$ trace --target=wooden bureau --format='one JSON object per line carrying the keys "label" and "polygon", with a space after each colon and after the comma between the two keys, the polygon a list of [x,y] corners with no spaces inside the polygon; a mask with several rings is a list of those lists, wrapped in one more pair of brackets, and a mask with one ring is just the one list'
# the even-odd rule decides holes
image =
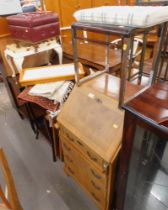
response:
{"label": "wooden bureau", "polygon": [[[79,87],[75,87],[70,96],[62,108],[62,110],[58,117],[58,121],[60,129],[59,134],[64,160],[64,167],[66,174],[72,177],[91,197],[99,209],[104,210],[110,210],[112,203],[113,183],[115,175],[115,171],[118,154],[120,150],[123,126],[124,112],[118,109],[118,95],[115,87],[113,86],[119,79],[109,75],[105,74],[85,83]],[[129,90],[132,92],[134,87]],[[107,85],[112,82],[111,86]]]}

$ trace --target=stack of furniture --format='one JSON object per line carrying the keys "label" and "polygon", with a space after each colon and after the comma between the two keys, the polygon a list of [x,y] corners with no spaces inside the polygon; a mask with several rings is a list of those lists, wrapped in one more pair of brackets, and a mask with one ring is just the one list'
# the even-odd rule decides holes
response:
{"label": "stack of furniture", "polygon": [[[58,55],[58,59],[60,64],[62,64],[62,48],[60,42],[60,33],[59,20],[58,15],[51,12],[36,12],[34,13],[30,13],[14,15],[7,18],[11,35],[15,41],[15,43],[6,46],[4,53],[6,60],[8,65],[12,71],[11,77],[7,77],[7,81],[15,103],[15,106],[19,114],[23,118],[25,115],[29,120],[32,128],[35,133],[37,138],[39,133],[39,129],[43,131],[52,144],[52,142],[50,138],[51,136],[47,129],[44,128],[44,120],[47,128],[49,123],[46,120],[46,110],[34,103],[29,102],[28,100],[23,100],[16,97],[23,91],[24,87],[20,87],[18,79],[21,72],[23,68],[23,64],[26,57],[33,56],[37,56],[38,54],[46,52],[47,57],[50,50],[54,50]],[[54,152],[53,154],[54,160],[55,160]],[[43,58],[44,61],[48,59]],[[58,107],[55,104],[54,107]],[[42,130],[40,127],[42,124]]]}
{"label": "stack of furniture", "polygon": [[[60,130],[59,134],[60,142],[57,142],[57,150],[60,150],[59,153],[64,160],[64,167],[66,174],[70,176],[88,193],[99,209],[105,210],[109,210],[112,206],[113,183],[115,175],[116,163],[119,151],[120,151],[122,134],[124,112],[118,109],[118,92],[111,84],[119,84],[119,79],[113,76],[106,74],[93,79],[79,87],[75,87],[67,101],[63,106],[61,111],[57,119],[59,124]],[[137,91],[137,87],[128,83],[129,87],[129,92],[127,92],[126,97],[129,97],[131,93]]]}

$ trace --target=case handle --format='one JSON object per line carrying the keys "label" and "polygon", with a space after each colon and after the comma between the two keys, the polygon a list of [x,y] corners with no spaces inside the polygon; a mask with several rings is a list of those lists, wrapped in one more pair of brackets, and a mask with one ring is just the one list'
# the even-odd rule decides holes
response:
{"label": "case handle", "polygon": [[100,190],[101,190],[101,188],[95,184],[96,183],[92,180],[91,179],[91,183],[95,189]]}
{"label": "case handle", "polygon": [[95,162],[97,162],[97,158],[93,157],[90,153],[91,152],[87,151],[87,156],[88,154],[89,158]]}

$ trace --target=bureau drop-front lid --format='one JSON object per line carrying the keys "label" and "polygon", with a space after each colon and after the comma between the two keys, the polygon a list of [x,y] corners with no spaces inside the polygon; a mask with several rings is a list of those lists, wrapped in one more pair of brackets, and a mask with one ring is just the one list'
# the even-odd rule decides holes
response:
{"label": "bureau drop-front lid", "polygon": [[75,87],[67,101],[62,108],[62,110],[58,117],[58,122],[61,124],[78,138],[96,153],[104,159],[105,161],[110,162],[121,143],[122,133],[123,126],[124,112],[117,108],[117,102],[111,98],[94,91],[93,89],[85,88],[85,85],[80,87]]}

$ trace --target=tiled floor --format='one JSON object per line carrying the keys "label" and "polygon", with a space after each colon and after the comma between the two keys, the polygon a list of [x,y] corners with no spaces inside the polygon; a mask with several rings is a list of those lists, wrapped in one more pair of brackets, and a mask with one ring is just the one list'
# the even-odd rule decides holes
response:
{"label": "tiled floor", "polygon": [[5,89],[3,83],[0,83],[0,144],[4,149],[8,159],[16,185],[17,190],[24,210],[95,210],[97,209],[93,203],[87,195],[73,182],[71,178],[67,177],[64,173],[63,169],[63,165],[60,161],[56,162],[57,163],[52,162],[52,155],[50,147],[42,135],[39,136],[39,140],[36,140],[28,122],[25,120],[21,120],[15,110],[11,107],[10,102]]}

